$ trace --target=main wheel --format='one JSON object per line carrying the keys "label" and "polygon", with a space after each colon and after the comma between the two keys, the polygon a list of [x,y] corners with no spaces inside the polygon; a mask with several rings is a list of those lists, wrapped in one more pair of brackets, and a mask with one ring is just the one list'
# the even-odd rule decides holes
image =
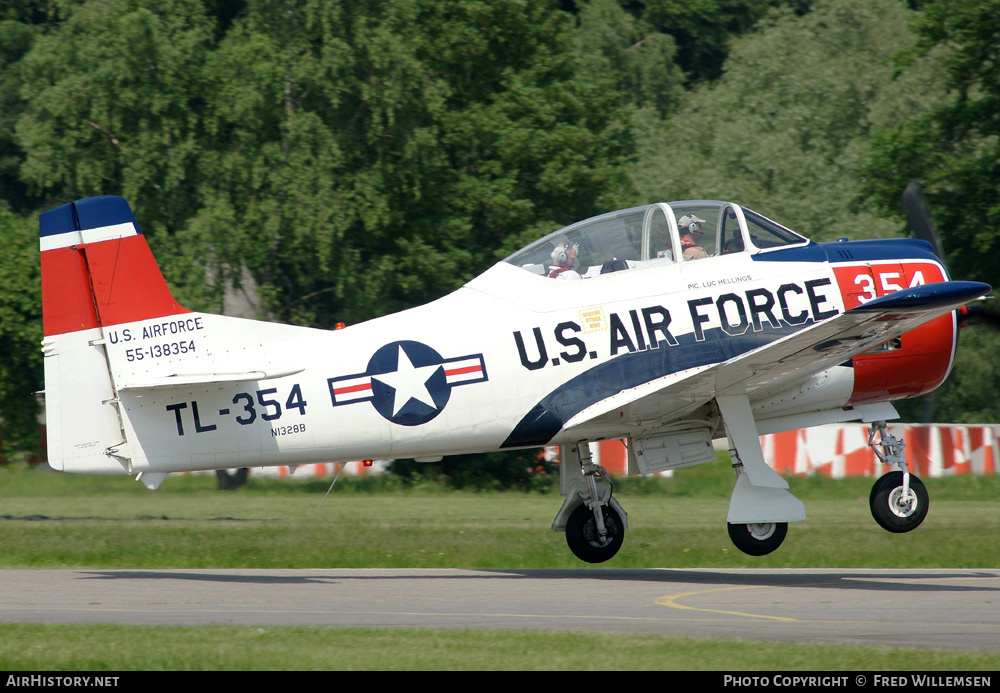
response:
{"label": "main wheel", "polygon": [[787,522],[773,522],[772,523],[728,524],[729,536],[736,547],[748,555],[757,556],[767,555],[777,549],[785,539],[787,532]]}
{"label": "main wheel", "polygon": [[606,535],[603,540],[599,535],[593,511],[584,503],[575,508],[568,518],[565,532],[568,545],[575,555],[582,560],[591,563],[599,563],[607,561],[615,555],[622,545],[624,537],[624,523],[617,510],[608,505],[602,507]]}
{"label": "main wheel", "polygon": [[223,469],[216,470],[217,482],[217,486],[219,490],[233,490],[246,484],[248,476],[248,468],[240,468],[232,471]]}
{"label": "main wheel", "polygon": [[909,478],[909,497],[903,497],[903,473],[899,471],[892,471],[879,478],[872,488],[870,496],[870,507],[873,517],[880,526],[893,533],[904,533],[912,530],[919,526],[927,515],[929,504],[929,496],[923,483],[915,476],[911,474]]}

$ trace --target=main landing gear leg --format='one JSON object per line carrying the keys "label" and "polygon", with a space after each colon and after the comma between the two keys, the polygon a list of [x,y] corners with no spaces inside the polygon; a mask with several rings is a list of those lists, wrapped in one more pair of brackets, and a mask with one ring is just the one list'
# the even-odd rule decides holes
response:
{"label": "main landing gear leg", "polygon": [[[787,534],[788,522],[769,522],[727,523],[728,533],[732,542],[740,551],[753,556],[763,556],[775,551],[783,542]],[[730,453],[737,479],[738,487],[742,476],[745,483],[745,470],[737,452],[734,448],[730,448]]]}
{"label": "main landing gear leg", "polygon": [[909,532],[919,526],[926,516],[929,504],[928,493],[920,479],[909,473],[904,451],[905,443],[889,433],[884,420],[870,424],[868,443],[881,462],[896,469],[879,478],[871,490],[869,502],[872,516],[880,526],[893,533]]}
{"label": "main landing gear leg", "polygon": [[716,396],[716,402],[725,425],[730,444],[730,452],[737,478],[731,498],[727,522],[727,530],[734,545],[746,554],[757,556],[769,554],[778,548],[786,537],[788,523],[805,520],[804,505],[789,492],[787,482],[766,464],[760,444],[759,435],[747,394]]}
{"label": "main landing gear leg", "polygon": [[587,443],[560,447],[560,485],[566,499],[552,526],[554,530],[564,530],[569,547],[579,559],[592,563],[600,563],[608,560],[616,554],[622,545],[627,524],[627,517],[620,505],[611,496],[612,490],[610,480],[605,469],[593,462]]}

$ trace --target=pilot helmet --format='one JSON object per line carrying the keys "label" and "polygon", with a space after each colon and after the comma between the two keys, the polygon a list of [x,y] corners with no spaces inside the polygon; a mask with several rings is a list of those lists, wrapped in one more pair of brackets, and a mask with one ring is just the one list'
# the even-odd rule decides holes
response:
{"label": "pilot helmet", "polygon": [[699,224],[705,223],[705,220],[700,218],[693,214],[689,215],[685,214],[678,219],[678,225],[679,229],[682,234],[695,232],[699,230],[696,225]]}
{"label": "pilot helmet", "polygon": [[550,256],[553,262],[557,265],[564,268],[571,269],[575,267],[577,263],[578,245],[574,244],[571,245],[564,241],[556,246]]}

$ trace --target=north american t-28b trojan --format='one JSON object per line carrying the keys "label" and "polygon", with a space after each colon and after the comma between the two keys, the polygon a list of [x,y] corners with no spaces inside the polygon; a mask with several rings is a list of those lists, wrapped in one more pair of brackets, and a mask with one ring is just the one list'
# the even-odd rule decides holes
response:
{"label": "north american t-28b trojan", "polygon": [[922,522],[929,504],[925,487],[907,468],[902,443],[887,432],[885,421],[898,417],[891,401],[928,392],[943,382],[953,362],[962,307],[991,290],[986,284],[950,280],[941,260],[925,240],[906,239],[816,243],[736,203],[702,200],[652,204],[605,214],[558,230],[499,262],[461,288],[430,304],[332,331],[193,312],[176,303],[125,199],[99,196],[66,204],[40,215],[44,329],[43,346],[49,465],[65,472],[132,475],[153,489],[171,472],[372,459],[436,460],[444,455],[561,445],[560,486],[565,499],[552,524],[580,559],[596,563],[612,558],[622,543],[628,520],[605,471],[591,456],[589,443],[606,439],[626,441],[629,473],[648,474],[714,461],[714,439],[727,438],[736,477],[726,522],[735,545],[752,556],[777,549],[790,523],[805,519],[804,506],[764,460],[758,435],[847,420],[871,423],[870,445],[892,470],[875,483],[870,499],[873,516],[888,531],[908,531]]}

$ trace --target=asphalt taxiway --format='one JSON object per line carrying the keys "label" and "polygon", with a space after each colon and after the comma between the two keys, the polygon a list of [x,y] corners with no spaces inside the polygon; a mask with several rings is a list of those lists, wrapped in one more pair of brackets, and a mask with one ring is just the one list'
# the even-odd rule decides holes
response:
{"label": "asphalt taxiway", "polygon": [[679,636],[722,636],[784,641],[832,642],[1000,651],[1000,569],[936,570],[659,570],[584,569],[564,570],[354,569],[270,570],[0,570],[0,622],[63,623],[106,623],[155,625],[362,626],[590,631]]}

